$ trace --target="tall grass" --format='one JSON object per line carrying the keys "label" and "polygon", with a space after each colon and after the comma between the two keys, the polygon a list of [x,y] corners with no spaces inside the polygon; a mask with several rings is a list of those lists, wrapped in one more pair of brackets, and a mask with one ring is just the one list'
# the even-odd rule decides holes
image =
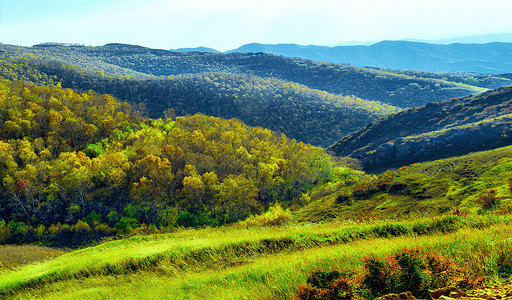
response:
{"label": "tall grass", "polygon": [[183,271],[179,276],[171,276],[161,269],[172,265],[164,262],[157,268],[146,271],[119,275],[100,275],[84,279],[74,278],[42,286],[37,290],[26,290],[16,295],[15,298],[43,297],[47,299],[103,299],[107,298],[150,299],[288,299],[297,293],[299,284],[304,284],[309,273],[315,269],[330,269],[334,267],[361,270],[363,258],[372,255],[384,257],[405,248],[420,248],[456,258],[462,264],[473,267],[479,275],[489,275],[494,279],[496,269],[492,262],[502,252],[510,251],[511,246],[507,239],[512,235],[512,225],[495,225],[484,229],[466,228],[455,232],[420,236],[403,236],[395,238],[377,238],[355,241],[351,243],[325,246],[251,258],[251,263],[221,268]]}
{"label": "tall grass", "polygon": [[[50,261],[27,266],[17,271],[3,273],[0,279],[0,294],[11,295],[24,288],[38,288],[52,282],[88,277],[130,274],[141,271],[156,272],[167,276],[178,277],[185,273],[210,271],[215,272],[221,270],[252,265],[254,261],[263,258],[304,252],[308,249],[316,249],[328,246],[345,244],[367,239],[389,238],[403,236],[417,236],[448,233],[467,228],[486,228],[495,224],[510,224],[510,216],[463,218],[456,215],[428,220],[401,222],[382,222],[359,224],[330,223],[324,224],[266,228],[262,227],[242,228],[232,227],[210,228],[199,230],[184,230],[170,234],[133,237],[129,239],[113,241],[67,254]],[[377,249],[381,242],[375,242],[373,247]]]}
{"label": "tall grass", "polygon": [[150,270],[165,262],[172,266],[176,275],[183,270],[237,264],[246,259],[256,256],[266,255],[350,242],[356,240],[377,237],[390,237],[411,234],[427,234],[431,232],[454,230],[463,225],[461,218],[452,216],[430,221],[419,222],[414,225],[395,223],[387,223],[372,225],[355,225],[351,226],[336,224],[324,226],[288,227],[277,230],[269,228],[248,228],[244,229],[230,228],[195,230],[184,230],[174,234],[133,237],[129,239],[108,242],[97,246],[75,251],[48,262],[28,266],[15,272],[6,272],[0,280],[0,294],[10,294],[21,288],[38,286],[49,282],[87,276],[100,275],[123,274],[140,270]]}
{"label": "tall grass", "polygon": [[59,249],[52,248],[33,245],[4,245],[0,247],[0,271],[15,268],[24,265],[37,262],[51,259],[57,257],[66,253],[66,251]]}

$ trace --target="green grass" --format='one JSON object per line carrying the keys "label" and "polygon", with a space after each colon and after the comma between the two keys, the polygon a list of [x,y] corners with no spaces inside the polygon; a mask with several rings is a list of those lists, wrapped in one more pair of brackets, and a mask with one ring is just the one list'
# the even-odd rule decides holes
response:
{"label": "green grass", "polygon": [[362,269],[362,259],[372,254],[376,256],[383,257],[405,248],[420,247],[428,251],[436,251],[446,255],[456,255],[462,263],[473,263],[478,266],[477,270],[483,275],[496,276],[495,272],[481,266],[482,258],[487,267],[493,265],[491,252],[501,249],[501,243],[510,250],[510,245],[502,242],[512,234],[511,225],[498,225],[479,230],[465,229],[444,235],[405,236],[389,239],[381,238],[355,241],[351,243],[313,248],[295,252],[288,252],[275,255],[260,256],[245,264],[228,266],[216,269],[188,270],[176,276],[170,276],[167,270],[171,266],[165,263],[153,269],[125,274],[92,276],[87,278],[75,278],[54,282],[35,289],[25,290],[13,297],[18,299],[41,297],[48,299],[87,299],[123,298],[138,299],[142,298],[163,299],[288,299],[296,293],[299,285],[304,283],[311,270],[318,268],[329,269],[335,266],[343,268]]}
{"label": "green grass", "polygon": [[[470,214],[481,214],[503,212],[512,212],[512,193],[510,189],[512,176],[512,146],[487,151],[477,152],[462,156],[416,164],[391,172],[387,172],[373,179],[350,186],[341,185],[336,189],[318,187],[316,193],[322,195],[316,198],[312,192],[312,202],[297,211],[295,217],[300,220],[313,221],[320,221],[336,218],[355,220],[368,217],[385,218],[414,218],[437,215],[450,212],[456,208]],[[493,189],[498,202],[492,209],[484,209],[479,199]],[[394,192],[380,188],[380,183],[404,185],[404,189]],[[368,196],[356,197],[352,194],[355,189],[363,186],[369,191]],[[341,203],[336,199],[341,195],[345,195],[350,200],[345,203]],[[325,195],[321,193],[322,189],[326,190]]]}
{"label": "green grass", "polygon": [[195,230],[183,230],[169,234],[133,237],[128,239],[109,242],[96,246],[71,252],[49,261],[28,265],[16,271],[5,271],[0,274],[0,292],[5,296],[16,298],[40,297],[57,299],[142,298],[149,294],[153,298],[186,299],[241,299],[245,297],[260,299],[287,299],[295,294],[299,284],[303,284],[311,269],[336,267],[361,268],[361,260],[372,253],[383,256],[402,248],[419,247],[436,249],[455,254],[464,259],[465,250],[456,250],[462,247],[468,250],[467,240],[479,246],[483,240],[496,241],[510,237],[512,217],[483,217],[447,217],[430,220],[392,221],[356,224],[337,222],[296,226],[259,228],[242,228],[236,226]]}

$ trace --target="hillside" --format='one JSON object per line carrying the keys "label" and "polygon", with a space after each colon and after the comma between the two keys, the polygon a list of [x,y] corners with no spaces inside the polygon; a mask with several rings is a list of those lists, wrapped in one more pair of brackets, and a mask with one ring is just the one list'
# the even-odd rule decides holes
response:
{"label": "hillside", "polygon": [[347,65],[317,62],[298,58],[294,59],[260,53],[233,53],[229,54],[219,53],[181,53],[122,44],[109,44],[100,47],[41,45],[28,48],[8,45],[0,45],[0,58],[20,58],[51,59],[110,74],[137,76],[149,75],[165,76],[189,73],[219,72],[251,74],[259,77],[272,78],[298,83],[312,88],[346,96],[355,96],[362,99],[377,101],[404,108],[466,95],[485,90],[481,88],[434,78],[425,78],[373,69],[355,67]]}
{"label": "hillside", "polygon": [[158,118],[192,115],[198,113],[229,119],[236,118],[251,126],[260,126],[284,133],[291,138],[319,146],[327,147],[342,136],[349,134],[382,117],[398,111],[396,108],[376,102],[330,94],[326,92],[311,89],[305,86],[276,79],[255,77],[251,75],[223,73],[207,73],[147,78],[106,75],[98,71],[92,71],[56,62],[24,59],[0,60],[0,76],[13,80],[26,80],[41,84],[60,85],[65,88],[70,88],[84,92],[91,90],[101,93],[107,93],[142,108],[149,117]]}
{"label": "hillside", "polygon": [[387,171],[369,180],[355,181],[349,185],[341,183],[331,184],[316,188],[308,194],[312,200],[309,204],[297,212],[297,216],[302,220],[315,221],[328,220],[336,218],[349,219],[416,218],[427,215],[445,214],[449,213],[462,214],[510,214],[512,210],[512,166],[511,161],[512,145],[500,148],[416,164],[403,167],[395,171]]}
{"label": "hillside", "polygon": [[[85,53],[69,51],[66,58],[89,65],[90,69],[57,61],[68,48],[81,46],[41,45],[43,52],[22,48],[30,58],[0,58],[0,106],[0,297],[18,299],[147,299],[374,299],[388,293],[410,292],[419,299],[427,299],[429,291],[453,285],[465,292],[489,283],[502,283],[512,276],[512,146],[458,156],[461,152],[509,145],[512,86],[408,109],[376,121],[332,146],[329,150],[363,154],[362,162],[367,169],[398,165],[411,160],[434,159],[443,155],[454,157],[421,163],[376,175],[357,170],[359,161],[346,157],[331,157],[324,149],[291,139],[287,133],[321,143],[340,133],[395,111],[394,107],[351,97],[335,95],[289,81],[217,69],[199,73],[157,76],[127,68],[128,61],[139,67],[169,53],[156,51],[146,57],[129,53],[150,51],[143,47],[114,44],[103,48],[124,49],[131,59],[119,59],[119,65],[89,59]],[[463,77],[455,86],[478,90],[462,84],[467,80],[497,82],[488,77]],[[451,85],[438,72],[428,81]],[[415,71],[404,71],[395,78],[418,78]],[[226,119],[194,113],[199,112],[243,119]],[[388,71],[365,69],[366,74],[382,74]],[[252,122],[279,130],[248,126]],[[257,54],[266,59],[287,59]],[[365,82],[384,80],[368,77]],[[43,59],[51,53],[54,60]],[[481,298],[485,295],[467,292]]]}
{"label": "hillside", "polygon": [[236,52],[247,53],[255,53],[259,52],[276,54],[288,57],[298,57],[312,60],[355,65],[359,67],[376,67],[392,69],[410,69],[437,72],[459,72],[490,73],[496,74],[512,72],[512,43],[497,42],[482,44],[463,44],[459,43],[447,44],[434,44],[421,42],[403,41],[384,41],[366,46],[339,46],[335,47],[317,46],[305,46],[293,44],[283,44],[271,45],[251,43],[227,52],[232,53]]}
{"label": "hillside", "polygon": [[496,148],[510,144],[511,124],[510,119],[511,115],[512,87],[503,87],[480,94],[433,103],[403,111],[385,118],[343,138],[327,149],[340,156],[349,156],[360,159],[365,169],[377,169],[402,166],[416,162],[466,154],[470,152]]}
{"label": "hillside", "polygon": [[39,242],[56,246],[74,246],[87,244],[104,236],[129,232],[142,226],[164,227],[214,225],[236,222],[261,212],[277,201],[287,206],[299,206],[305,200],[301,197],[314,185],[331,180],[334,168],[339,164],[332,161],[323,149],[289,139],[285,136],[260,127],[250,127],[235,119],[227,120],[200,115],[163,120],[141,118],[128,104],[117,102],[113,97],[92,92],[77,94],[72,90],[1,79],[0,84],[0,176],[2,185],[0,191],[0,243],[26,243]]}

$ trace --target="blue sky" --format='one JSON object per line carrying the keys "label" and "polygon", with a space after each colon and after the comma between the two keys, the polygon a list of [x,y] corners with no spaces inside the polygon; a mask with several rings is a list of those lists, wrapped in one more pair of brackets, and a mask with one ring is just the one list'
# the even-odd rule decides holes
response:
{"label": "blue sky", "polygon": [[512,1],[498,0],[293,0],[136,0],[0,0],[0,42],[28,46],[43,42],[64,42],[100,45],[111,42],[120,42],[165,49],[185,47],[207,46],[224,51],[252,42],[269,43],[286,43],[332,45],[347,41],[378,41],[388,39],[421,39],[425,40],[493,33],[512,32],[512,23],[509,16],[512,9]]}

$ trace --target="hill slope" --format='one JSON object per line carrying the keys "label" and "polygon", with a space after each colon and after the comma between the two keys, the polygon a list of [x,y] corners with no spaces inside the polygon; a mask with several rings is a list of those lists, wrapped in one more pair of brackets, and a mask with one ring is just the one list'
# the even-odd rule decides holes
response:
{"label": "hill slope", "polygon": [[344,156],[348,155],[362,160],[363,166],[367,169],[373,169],[387,167],[397,167],[416,162],[464,154],[469,152],[496,148],[511,144],[510,137],[512,133],[511,111],[512,99],[512,87],[504,87],[480,94],[433,103],[403,111],[385,118],[354,133],[340,140],[327,149],[338,155]]}
{"label": "hill slope", "polygon": [[289,139],[285,136],[260,127],[250,127],[235,119],[228,120],[198,115],[163,121],[141,118],[125,103],[119,103],[113,97],[92,92],[78,94],[70,89],[35,85],[30,83],[0,79],[0,243],[30,243],[38,241],[57,246],[82,245],[115,232],[129,232],[143,223],[155,226],[184,226],[215,225],[237,221],[261,212],[277,201],[290,206],[300,204],[302,195],[315,184],[330,180],[334,163],[323,149]]}
{"label": "hill slope", "polygon": [[159,118],[190,115],[198,113],[230,119],[237,118],[251,126],[260,126],[284,133],[288,136],[304,142],[326,147],[336,141],[339,137],[350,133],[382,117],[398,110],[390,106],[354,98],[330,94],[326,92],[311,89],[305,86],[276,79],[262,78],[250,75],[223,73],[203,73],[154,78],[128,78],[124,76],[108,75],[60,63],[25,59],[0,60],[0,75],[13,80],[28,80],[41,84],[59,84],[63,87],[70,88],[85,92],[91,90],[101,93],[109,93],[120,99],[136,104],[144,105],[145,111],[150,117]]}
{"label": "hill slope", "polygon": [[335,186],[329,185],[315,189],[309,193],[312,200],[310,204],[299,210],[298,214],[302,220],[317,221],[336,218],[351,219],[392,218],[416,217],[453,212],[457,214],[510,214],[512,210],[512,162],[511,157],[512,145],[491,150],[471,153],[461,156],[414,164],[395,171],[388,171],[370,180],[355,182],[351,185],[341,184]]}
{"label": "hill slope", "polygon": [[361,68],[345,65],[316,62],[304,59],[294,59],[260,53],[234,53],[230,54],[216,53],[181,53],[121,44],[109,44],[99,47],[49,46],[40,46],[27,48],[0,44],[0,57],[8,58],[23,57],[42,59],[52,59],[94,70],[102,71],[106,73],[136,76],[142,74],[161,76],[177,75],[187,73],[217,72],[244,73],[267,78],[274,78],[299,83],[311,88],[348,96],[354,95],[362,99],[379,101],[399,107],[411,107],[427,103],[466,95],[484,90],[480,88],[433,78],[424,78],[413,75],[398,74],[388,71]]}
{"label": "hill slope", "polygon": [[286,44],[268,45],[255,43],[246,45],[228,52],[253,53],[257,52],[270,53],[291,57],[299,57],[319,61],[349,64],[362,67],[377,67],[395,69],[411,69],[427,71],[433,71],[452,72],[456,71],[482,73],[512,73],[512,43],[462,44],[455,43],[446,45],[404,41],[383,41],[369,46],[340,46],[336,47],[314,46],[305,46],[293,44]]}

